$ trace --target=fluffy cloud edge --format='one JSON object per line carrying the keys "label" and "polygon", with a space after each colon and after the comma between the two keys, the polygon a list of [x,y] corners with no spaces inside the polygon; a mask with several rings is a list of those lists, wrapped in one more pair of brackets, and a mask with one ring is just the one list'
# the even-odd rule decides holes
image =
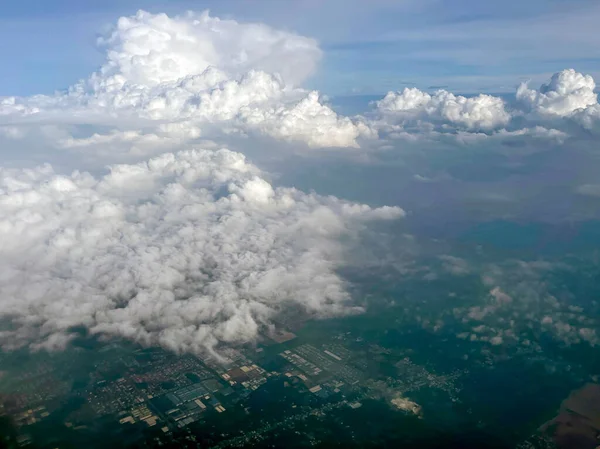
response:
{"label": "fluffy cloud edge", "polygon": [[242,154],[223,149],[168,153],[144,162],[111,166],[109,173],[99,179],[80,171],[68,176],[56,174],[48,164],[34,169],[1,169],[0,174],[0,230],[5,238],[0,243],[1,262],[0,291],[0,318],[11,321],[10,329],[0,331],[0,345],[5,349],[27,346],[33,349],[58,349],[69,343],[75,328],[85,328],[90,334],[126,338],[148,345],[160,345],[178,352],[215,353],[220,345],[253,342],[278,314],[290,307],[309,317],[327,317],[359,312],[337,271],[348,257],[348,247],[371,221],[400,219],[405,213],[398,207],[376,208],[288,188],[272,186]]}

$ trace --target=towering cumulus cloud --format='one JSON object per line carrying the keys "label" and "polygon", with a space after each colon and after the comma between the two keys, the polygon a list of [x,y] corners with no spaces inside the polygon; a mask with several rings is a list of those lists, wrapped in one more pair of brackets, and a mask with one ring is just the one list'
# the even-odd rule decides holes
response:
{"label": "towering cumulus cloud", "polygon": [[[303,142],[312,147],[357,146],[356,138],[369,130],[362,124],[336,114],[320,102],[318,93],[304,91],[299,86],[315,69],[322,53],[314,40],[258,24],[242,24],[232,20],[221,20],[204,13],[173,17],[140,11],[134,16],[121,18],[110,33],[98,41],[106,52],[106,61],[99,71],[60,94],[25,98],[8,97],[0,101],[0,115],[13,126],[35,123],[47,123],[67,125],[94,124],[118,127],[119,132],[142,132],[156,134],[155,128],[166,121],[179,124],[179,128],[208,129],[212,123],[228,132],[264,134],[281,140]],[[168,137],[170,133],[163,128],[160,132]]]}
{"label": "towering cumulus cloud", "polygon": [[107,47],[107,62],[91,80],[101,85],[111,85],[116,89],[128,82],[147,86],[176,81],[184,77],[200,74],[210,67],[218,67],[235,77],[252,70],[258,70],[280,74],[286,82],[298,85],[314,71],[322,53],[314,40],[273,29],[261,24],[241,24],[235,21],[210,17],[207,12],[197,15],[191,12],[182,17],[171,18],[164,14],[154,15],[140,10],[134,17],[122,17],[109,35],[100,39],[100,44]]}
{"label": "towering cumulus cloud", "polygon": [[94,334],[121,336],[148,344],[159,344],[177,351],[212,351],[219,342],[245,342],[253,340],[278,312],[291,305],[313,316],[330,316],[354,311],[342,280],[336,273],[345,255],[339,237],[351,238],[367,221],[398,218],[404,213],[399,208],[373,208],[284,188],[273,188],[241,154],[221,150],[171,153],[134,165],[116,165],[101,179],[77,172],[70,176],[56,175],[49,166],[28,170],[4,170],[0,175],[0,317],[12,324],[0,332],[0,345],[6,349],[27,345],[49,348],[61,347],[73,337],[72,329],[84,327]]}

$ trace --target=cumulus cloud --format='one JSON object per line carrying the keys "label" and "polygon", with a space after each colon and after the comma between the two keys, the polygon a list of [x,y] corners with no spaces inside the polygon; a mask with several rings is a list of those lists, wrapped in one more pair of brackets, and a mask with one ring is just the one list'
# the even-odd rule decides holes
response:
{"label": "cumulus cloud", "polygon": [[[44,126],[52,126],[62,130],[45,139],[49,147],[68,153],[104,158],[107,163],[115,162],[107,155],[113,150],[122,156],[121,161],[135,160],[157,154],[170,148],[189,149],[198,139],[215,140],[234,135],[243,138],[255,135],[265,136],[281,141],[304,144],[303,148],[350,147],[369,146],[381,134],[382,140],[430,138],[436,140],[452,138],[467,144],[473,135],[477,138],[516,136],[525,140],[531,137],[564,141],[574,123],[589,130],[598,128],[600,110],[594,90],[594,79],[570,69],[556,74],[537,91],[522,84],[513,103],[491,95],[463,96],[440,90],[432,94],[413,88],[388,93],[367,116],[346,117],[338,115],[317,92],[304,90],[301,86],[316,69],[323,54],[315,40],[260,24],[251,24],[211,17],[207,12],[172,17],[141,11],[130,17],[122,17],[108,33],[98,40],[106,55],[106,61],[96,72],[60,93],[21,98],[9,97],[0,99],[0,137],[12,149],[15,140],[24,140]],[[109,143],[96,152],[97,144],[103,139]]]}
{"label": "cumulus cloud", "polygon": [[106,62],[96,73],[69,88],[67,92],[49,96],[39,95],[25,98],[9,97],[0,100],[0,118],[11,125],[41,123],[112,126],[128,132],[165,123],[176,123],[198,129],[207,128],[212,124],[219,124],[219,130],[243,133],[261,133],[279,139],[304,142],[311,147],[357,146],[356,138],[369,131],[365,125],[340,117],[328,106],[321,102],[317,93],[304,91],[300,86],[302,82],[313,73],[321,57],[321,50],[313,39],[274,29],[262,24],[247,24],[211,17],[207,12],[173,17],[141,11],[133,16],[120,18],[115,27],[98,42],[106,51]]}
{"label": "cumulus cloud", "polygon": [[470,130],[490,130],[502,127],[510,121],[510,114],[506,111],[503,99],[487,95],[480,95],[470,98],[455,95],[444,90],[440,90],[431,95],[416,88],[406,88],[401,92],[390,92],[381,100],[376,103],[378,111],[387,117],[405,120],[429,120],[434,122],[449,123],[459,128]]}
{"label": "cumulus cloud", "polygon": [[542,277],[554,272],[571,271],[572,267],[559,263],[551,263],[544,261],[525,262],[521,261],[511,261],[503,267],[497,266],[490,267],[483,279],[485,285],[493,285],[500,280],[507,284],[504,289],[497,285],[491,289],[485,305],[469,308],[464,319],[465,322],[477,323],[473,331],[477,334],[483,329],[494,334],[509,337],[515,343],[528,346],[532,344],[530,334],[531,330],[548,334],[558,343],[567,346],[584,342],[595,347],[599,342],[594,318],[597,306],[595,303],[586,304],[586,308],[574,305],[569,300],[570,293],[555,296],[550,293],[550,286]]}
{"label": "cumulus cloud", "polygon": [[519,102],[527,108],[542,114],[559,116],[563,117],[571,114],[576,111],[581,110],[598,103],[597,99],[597,95],[594,91],[596,86],[593,78],[589,75],[584,75],[572,69],[568,69],[554,74],[549,82],[541,86],[539,90],[531,90],[526,83],[520,85],[517,91],[516,97]]}
{"label": "cumulus cloud", "polygon": [[126,83],[149,86],[176,81],[187,76],[200,74],[210,67],[219,67],[232,75],[241,75],[253,69],[278,74],[288,83],[298,85],[313,73],[321,56],[317,43],[312,39],[273,29],[263,24],[242,24],[233,20],[223,20],[210,16],[208,12],[197,14],[191,12],[184,16],[172,18],[164,14],[153,14],[140,10],[135,16],[120,18],[112,31],[107,36],[99,38],[99,43],[107,49],[107,62],[90,81],[95,84],[96,90],[108,87],[119,88]]}
{"label": "cumulus cloud", "polygon": [[[276,315],[290,307],[309,316],[323,317],[356,312],[343,280],[336,272],[350,256],[345,253],[367,222],[400,218],[404,212],[396,207],[376,208],[271,185],[266,176],[240,153],[222,149],[215,141],[233,134],[243,140],[255,133],[281,141],[305,143],[305,147],[357,147],[357,138],[377,135],[364,121],[339,116],[321,100],[319,93],[304,90],[300,85],[314,72],[322,54],[315,40],[259,24],[246,24],[195,13],[172,17],[140,11],[134,16],[121,18],[98,43],[106,51],[106,61],[97,72],[60,93],[0,99],[0,146],[18,151],[25,148],[54,163],[66,154],[94,161],[92,174],[78,169],[66,176],[48,164],[30,168],[0,168],[0,348],[61,348],[82,328],[94,335],[122,337],[179,351],[215,351],[221,343],[252,342]],[[108,173],[98,170],[108,164]]]}
{"label": "cumulus cloud", "polygon": [[75,327],[84,327],[94,334],[124,337],[147,344],[159,344],[177,351],[212,351],[222,342],[233,343],[250,341],[283,309],[293,304],[309,316],[322,317],[355,312],[342,279],[335,273],[345,257],[340,238],[350,239],[369,221],[401,218],[403,210],[391,207],[378,209],[286,188],[273,188],[241,154],[225,150],[199,150],[165,155],[137,164],[111,166],[108,174],[100,179],[78,171],[69,176],[57,175],[49,165],[27,170],[1,170],[0,175],[0,255],[0,317],[13,323],[0,333],[0,346],[8,349],[25,345],[33,347],[60,347],[68,342]]}
{"label": "cumulus cloud", "polygon": [[[472,274],[480,273],[485,292],[478,296],[476,288],[469,288],[462,294],[451,291],[443,301],[450,307],[441,307],[437,297],[427,307],[422,299],[403,305],[404,314],[408,320],[415,319],[424,329],[439,334],[450,333],[459,339],[482,343],[483,347],[471,349],[478,352],[482,349],[486,360],[494,346],[502,346],[501,358],[508,353],[521,354],[542,353],[549,350],[549,354],[555,354],[557,346],[584,345],[588,351],[600,344],[597,321],[598,305],[596,301],[588,301],[578,297],[565,280],[579,272],[585,272],[590,268],[589,260],[575,258],[565,264],[563,256],[558,260],[536,260],[524,261],[510,259],[488,264],[477,258],[470,265]],[[427,260],[427,269],[433,265]]]}
{"label": "cumulus cloud", "polygon": [[307,97],[291,108],[280,107],[274,110],[270,110],[263,113],[257,110],[244,117],[248,123],[256,126],[266,134],[288,141],[304,141],[311,147],[357,147],[356,139],[361,136],[369,138],[377,135],[372,129],[362,122],[355,123],[345,116],[341,118],[327,106],[322,105],[319,101],[318,93],[313,90]]}
{"label": "cumulus cloud", "polygon": [[411,87],[399,92],[390,92],[382,99],[374,103],[375,108],[369,115],[369,123],[372,128],[382,133],[385,138],[408,140],[421,139],[442,140],[450,136],[461,144],[467,144],[491,138],[517,138],[523,142],[531,138],[551,140],[562,143],[570,136],[580,137],[583,132],[596,131],[600,122],[600,105],[597,98],[594,79],[589,75],[579,73],[571,68],[553,75],[549,81],[536,90],[524,83],[519,86],[512,101],[485,94],[468,97],[453,94],[444,90],[439,90],[432,94]]}

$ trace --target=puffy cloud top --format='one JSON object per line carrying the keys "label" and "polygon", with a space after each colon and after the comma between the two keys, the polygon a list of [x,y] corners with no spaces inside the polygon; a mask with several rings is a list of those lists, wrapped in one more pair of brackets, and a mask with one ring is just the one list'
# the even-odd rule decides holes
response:
{"label": "puffy cloud top", "polygon": [[210,16],[207,11],[200,14],[190,13],[181,17],[170,17],[165,14],[153,14],[140,10],[135,16],[120,18],[111,33],[99,39],[99,43],[107,47],[107,62],[92,80],[98,83],[96,87],[120,88],[126,82],[148,86],[171,82],[193,75],[202,73],[210,67],[217,67],[232,75],[241,75],[252,69],[280,75],[286,83],[298,85],[313,73],[322,54],[315,40],[287,32],[276,30],[262,24],[243,24],[233,20],[223,20]]}
{"label": "puffy cloud top", "polygon": [[510,119],[510,115],[506,110],[502,99],[488,95],[480,95],[470,98],[455,95],[444,90],[440,90],[431,95],[416,88],[406,88],[401,92],[390,92],[381,100],[376,103],[378,109],[381,113],[407,119],[423,119],[451,123],[458,127],[470,130],[490,130],[506,125]]}
{"label": "puffy cloud top", "polygon": [[528,88],[527,84],[521,84],[517,91],[517,99],[528,108],[541,114],[561,116],[567,116],[576,111],[581,110],[598,103],[597,98],[597,94],[594,92],[596,85],[593,78],[589,75],[584,75],[572,69],[568,69],[553,75],[549,83],[542,85],[539,91],[533,90]]}
{"label": "puffy cloud top", "polygon": [[60,348],[72,338],[72,329],[84,327],[93,334],[119,336],[150,344],[159,344],[176,351],[214,351],[220,342],[246,342],[255,339],[276,314],[292,304],[310,316],[326,316],[356,312],[336,270],[345,258],[339,237],[352,238],[367,221],[400,218],[404,212],[398,208],[374,208],[286,188],[273,188],[241,154],[226,150],[212,151],[205,150],[168,154],[140,163],[111,166],[109,175],[97,179],[86,173],[75,172],[70,176],[57,175],[49,165],[30,170],[0,170],[0,319],[9,319],[13,324],[0,332],[0,346],[6,349],[22,346]]}
{"label": "puffy cloud top", "polygon": [[57,123],[62,125],[87,124],[111,126],[144,120],[143,127],[153,126],[155,121],[184,122],[197,129],[208,128],[217,122],[225,129],[243,134],[257,132],[279,139],[304,142],[311,147],[357,147],[357,137],[369,132],[365,125],[337,115],[330,107],[321,103],[318,94],[305,91],[298,86],[315,70],[322,53],[315,40],[257,24],[247,24],[211,17],[207,12],[173,17],[141,11],[134,16],[120,18],[113,30],[98,41],[106,50],[106,62],[95,74],[69,88],[68,92],[49,96],[40,95],[26,98],[0,98],[0,115],[12,123],[27,122]]}
{"label": "puffy cloud top", "polygon": [[413,88],[406,88],[400,92],[390,92],[382,99],[375,102],[376,108],[370,115],[369,125],[372,129],[383,132],[392,137],[397,136],[413,139],[421,135],[436,138],[445,133],[456,134],[463,141],[471,141],[488,136],[521,136],[546,137],[562,142],[582,127],[594,133],[600,129],[600,107],[595,89],[596,85],[592,76],[579,73],[571,68],[553,75],[547,84],[543,84],[538,90],[530,89],[527,84],[521,84],[517,90],[515,101],[507,104],[501,98],[483,94],[468,98],[440,90],[432,94]]}
{"label": "puffy cloud top", "polygon": [[[0,99],[0,136],[15,140],[28,136],[32,124],[56,126],[59,130],[43,138],[58,137],[55,147],[79,151],[91,147],[82,143],[91,136],[81,136],[72,125],[96,125],[110,129],[96,135],[96,140],[111,140],[113,146],[137,156],[146,157],[171,144],[181,147],[200,137],[216,140],[227,134],[247,135],[259,134],[290,142],[302,142],[311,148],[336,147],[357,147],[366,138],[378,137],[378,132],[412,137],[417,134],[434,135],[441,133],[460,134],[462,140],[468,140],[468,134],[522,133],[528,129],[544,128],[549,136],[573,130],[572,123],[594,130],[600,122],[600,111],[593,78],[570,69],[556,74],[537,91],[522,84],[518,89],[515,104],[510,107],[500,98],[488,95],[465,97],[441,90],[431,94],[412,87],[387,94],[368,117],[341,117],[322,101],[318,93],[305,91],[298,85],[313,72],[322,54],[314,40],[258,24],[247,24],[212,17],[205,13],[172,17],[140,11],[134,16],[120,18],[114,28],[99,41],[106,50],[106,62],[98,71],[61,94],[23,98],[12,97]],[[96,154],[108,154],[106,146]]]}

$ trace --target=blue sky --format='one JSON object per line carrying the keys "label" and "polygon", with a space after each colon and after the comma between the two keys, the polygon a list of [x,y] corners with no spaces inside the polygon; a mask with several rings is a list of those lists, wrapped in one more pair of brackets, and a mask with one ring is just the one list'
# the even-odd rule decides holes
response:
{"label": "blue sky", "polygon": [[309,81],[308,87],[316,88],[329,95],[376,94],[413,85],[423,89],[443,87],[460,92],[510,92],[521,80],[532,79],[534,83],[542,82],[554,72],[570,67],[597,76],[600,72],[600,35],[596,31],[600,18],[600,2],[593,0],[488,0],[376,0],[369,2],[361,0],[210,0],[206,1],[182,0],[167,1],[151,0],[4,0],[0,7],[0,95],[29,95],[62,89],[96,69],[104,58],[95,45],[96,37],[120,16],[132,14],[138,9],[175,14],[190,10],[210,9],[213,15],[241,20],[258,21],[318,39],[325,53],[319,72]]}

